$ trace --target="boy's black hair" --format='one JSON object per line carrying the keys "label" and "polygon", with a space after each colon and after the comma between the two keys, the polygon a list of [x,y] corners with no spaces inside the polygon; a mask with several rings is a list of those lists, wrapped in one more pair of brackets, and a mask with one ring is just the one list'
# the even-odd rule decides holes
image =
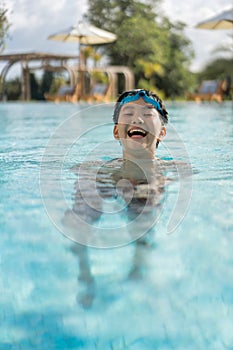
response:
{"label": "boy's black hair", "polygon": [[[126,96],[135,94],[135,95],[140,91],[137,89],[133,89],[135,90],[124,91],[118,98],[115,105],[113,116],[113,120],[115,124],[118,124],[118,120],[120,112],[122,106],[120,103]],[[149,97],[157,101],[159,104],[162,110],[163,114],[159,113],[161,119],[164,124],[166,124],[168,121],[168,113],[162,100],[154,93],[152,91],[143,89]]]}

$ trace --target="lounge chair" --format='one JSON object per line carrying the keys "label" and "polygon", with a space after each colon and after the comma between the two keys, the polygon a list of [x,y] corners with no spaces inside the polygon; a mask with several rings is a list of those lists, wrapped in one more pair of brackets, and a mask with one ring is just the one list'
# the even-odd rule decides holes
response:
{"label": "lounge chair", "polygon": [[52,101],[56,103],[63,102],[73,102],[73,103],[77,102],[80,98],[80,88],[79,84],[75,87],[74,87],[67,85],[61,86],[56,95],[53,95],[45,93],[44,96],[47,101]]}
{"label": "lounge chair", "polygon": [[97,83],[91,88],[90,93],[85,96],[81,96],[80,100],[84,100],[88,102],[94,102],[92,101],[99,102],[105,102],[109,101],[110,97],[110,85],[108,84],[101,83]]}
{"label": "lounge chair", "polygon": [[197,102],[206,101],[216,101],[220,103],[223,101],[225,92],[226,91],[225,86],[226,82],[225,81],[211,80],[206,80],[201,83],[197,93],[191,93],[187,94],[187,99],[189,100],[193,100]]}

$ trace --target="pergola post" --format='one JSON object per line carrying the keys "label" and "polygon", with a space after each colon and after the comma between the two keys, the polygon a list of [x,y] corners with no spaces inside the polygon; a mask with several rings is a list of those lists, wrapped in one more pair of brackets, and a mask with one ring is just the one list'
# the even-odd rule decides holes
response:
{"label": "pergola post", "polygon": [[22,69],[21,84],[22,88],[21,95],[21,99],[24,101],[30,101],[31,97],[30,79],[30,71],[26,62],[25,67],[23,63],[22,64]]}

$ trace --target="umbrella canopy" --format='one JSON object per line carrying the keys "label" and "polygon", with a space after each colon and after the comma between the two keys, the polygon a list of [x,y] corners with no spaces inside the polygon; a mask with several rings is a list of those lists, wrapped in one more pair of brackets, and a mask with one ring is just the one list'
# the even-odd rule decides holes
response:
{"label": "umbrella canopy", "polygon": [[196,25],[196,28],[201,29],[210,29],[214,30],[221,29],[233,29],[233,8],[229,10],[227,10],[213,17],[201,22]]}
{"label": "umbrella canopy", "polygon": [[80,44],[89,45],[93,45],[104,44],[108,43],[113,42],[117,39],[116,35],[110,32],[103,30],[85,22],[79,22],[79,23],[65,30],[55,34],[49,36],[48,38],[49,40],[53,40],[67,42],[79,42]]}
{"label": "umbrella canopy", "polygon": [[110,32],[103,30],[92,25],[86,22],[79,21],[76,25],[69,28],[49,36],[48,39],[57,41],[66,42],[77,42],[79,45],[79,56],[80,88],[81,91],[85,90],[85,81],[83,72],[86,68],[85,67],[85,62],[84,58],[82,54],[81,45],[96,45],[105,44],[113,42],[117,39],[116,35]]}

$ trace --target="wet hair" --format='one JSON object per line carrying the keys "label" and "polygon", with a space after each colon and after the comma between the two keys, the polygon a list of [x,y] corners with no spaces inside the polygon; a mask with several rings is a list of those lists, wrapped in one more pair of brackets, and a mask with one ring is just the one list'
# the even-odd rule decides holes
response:
{"label": "wet hair", "polygon": [[158,103],[159,108],[155,108],[159,113],[162,123],[165,124],[168,122],[168,113],[163,102],[156,94],[149,90],[139,89],[133,89],[135,90],[131,90],[123,92],[118,98],[115,105],[114,110],[113,116],[113,120],[115,124],[118,124],[119,115],[122,107],[123,105],[123,100],[128,96],[132,96],[132,97],[138,94],[142,91],[144,93],[141,95],[145,95]]}

